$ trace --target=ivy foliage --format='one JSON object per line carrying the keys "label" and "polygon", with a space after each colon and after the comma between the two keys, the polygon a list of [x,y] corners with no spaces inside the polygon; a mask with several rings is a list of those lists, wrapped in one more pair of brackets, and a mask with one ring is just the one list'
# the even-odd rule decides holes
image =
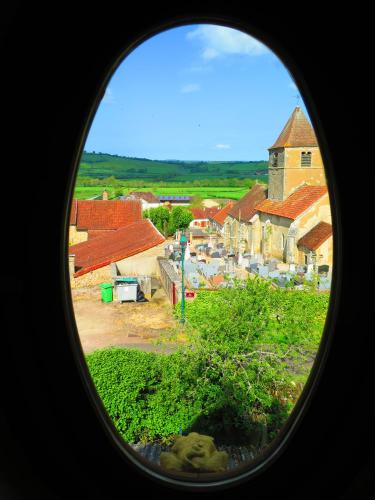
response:
{"label": "ivy foliage", "polygon": [[[127,442],[150,441],[171,442],[176,434],[196,431],[212,435],[218,443],[225,441],[233,444],[240,442],[253,443],[261,428],[266,434],[266,442],[272,440],[286,420],[307,378],[322,335],[329,301],[329,295],[310,291],[274,289],[269,282],[256,277],[229,289],[214,291],[201,291],[195,300],[186,304],[185,312],[186,318],[185,334],[187,341],[176,353],[165,355],[118,348],[94,352],[87,356],[88,366],[103,403],[119,432]],[[174,312],[178,319],[180,308],[178,304]]]}

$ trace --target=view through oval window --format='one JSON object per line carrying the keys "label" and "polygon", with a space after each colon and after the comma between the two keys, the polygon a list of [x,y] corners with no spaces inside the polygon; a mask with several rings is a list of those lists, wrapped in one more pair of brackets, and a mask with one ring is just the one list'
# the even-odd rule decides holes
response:
{"label": "view through oval window", "polygon": [[135,452],[164,473],[191,474],[203,478],[209,473],[222,475],[251,462],[273,441],[288,418],[308,378],[322,336],[328,308],[332,270],[332,231],[330,206],[323,163],[317,140],[299,92],[286,68],[268,48],[250,36],[230,28],[213,25],[189,25],[165,31],[145,41],[122,61],[110,81],[87,137],[76,180],[71,210],[69,238],[69,264],[72,299],[79,336],[93,382],[117,431]]}

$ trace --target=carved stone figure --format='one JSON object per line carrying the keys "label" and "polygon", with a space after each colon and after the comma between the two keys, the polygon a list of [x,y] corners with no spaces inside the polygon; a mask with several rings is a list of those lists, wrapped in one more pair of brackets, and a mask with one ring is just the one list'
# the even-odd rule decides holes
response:
{"label": "carved stone figure", "polygon": [[191,432],[186,436],[178,436],[170,452],[162,452],[160,456],[160,463],[162,467],[168,470],[190,472],[216,472],[225,471],[228,463],[228,454],[223,451],[217,451],[212,437],[199,434],[195,432]]}

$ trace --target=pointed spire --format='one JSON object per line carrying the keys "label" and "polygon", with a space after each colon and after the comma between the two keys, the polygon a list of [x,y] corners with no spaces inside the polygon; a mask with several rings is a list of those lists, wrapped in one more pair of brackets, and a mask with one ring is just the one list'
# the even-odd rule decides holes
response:
{"label": "pointed spire", "polygon": [[311,125],[307,119],[301,108],[297,106],[290,117],[276,141],[269,149],[288,147],[317,147],[318,145],[317,139],[314,131]]}

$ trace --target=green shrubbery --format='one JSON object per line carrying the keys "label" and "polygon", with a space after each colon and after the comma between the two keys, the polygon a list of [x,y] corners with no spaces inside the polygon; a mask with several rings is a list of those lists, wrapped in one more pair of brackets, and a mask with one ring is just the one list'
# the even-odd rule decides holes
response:
{"label": "green shrubbery", "polygon": [[272,288],[268,282],[257,278],[247,281],[245,286],[213,292],[202,291],[194,301],[186,304],[186,333],[189,341],[174,354],[164,355],[124,349],[114,349],[99,351],[87,356],[88,365],[97,389],[112,420],[126,441],[135,442],[139,440],[169,442],[182,430],[184,434],[192,430],[213,435],[217,442],[225,440],[234,443],[242,440],[250,442],[261,426],[266,429],[268,441],[273,438],[285,421],[308,375],[311,362],[319,345],[328,305],[328,295],[314,292],[288,291]]}
{"label": "green shrubbery", "polygon": [[143,218],[149,218],[159,231],[166,236],[172,235],[179,229],[186,229],[193,219],[193,213],[188,209],[180,206],[174,207],[170,211],[167,207],[159,206],[161,207],[146,209],[143,213]]}

